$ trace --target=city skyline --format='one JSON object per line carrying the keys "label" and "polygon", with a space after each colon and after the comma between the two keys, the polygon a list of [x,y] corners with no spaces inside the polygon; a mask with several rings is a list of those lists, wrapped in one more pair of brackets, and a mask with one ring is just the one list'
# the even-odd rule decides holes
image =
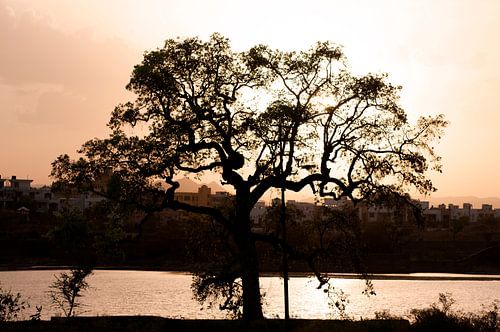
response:
{"label": "city skyline", "polygon": [[198,36],[205,39],[213,32],[220,32],[229,38],[235,49],[244,50],[258,43],[268,44],[273,48],[307,49],[317,40],[329,40],[343,45],[353,71],[357,73],[387,72],[392,83],[403,85],[401,102],[413,121],[418,115],[443,113],[451,123],[437,148],[438,153],[443,157],[443,174],[430,174],[438,191],[436,197],[462,196],[499,197],[500,179],[497,172],[500,134],[496,127],[500,119],[500,100],[495,96],[500,87],[500,66],[496,60],[500,54],[497,42],[500,32],[496,19],[500,11],[500,4],[493,1],[443,1],[437,2],[385,1],[356,3],[316,1],[307,5],[290,2],[285,7],[280,4],[259,2],[244,7],[231,2],[160,1],[106,1],[65,2],[61,1],[0,0],[0,87],[1,105],[0,138],[3,153],[0,174],[5,177],[15,176],[32,178],[36,184],[49,184],[50,163],[60,154],[65,153],[75,156],[75,151],[88,139],[105,136],[107,132],[105,125],[114,106],[133,98],[124,88],[134,65],[140,62],[144,51],[161,47],[165,39],[180,36]]}
{"label": "city skyline", "polygon": [[[412,197],[422,202],[428,202],[430,207],[436,208],[441,205],[456,205],[463,206],[463,204],[471,204],[474,208],[482,206],[484,204],[491,205],[495,209],[500,209],[500,197],[487,197],[465,196],[450,196],[446,197],[432,196],[429,197],[417,196]],[[223,186],[216,181],[206,182],[198,182],[187,177],[178,179],[180,186],[177,192],[181,194],[184,193],[197,193],[201,186],[207,186],[213,193],[224,192],[231,194],[235,194],[228,188]],[[287,200],[308,203],[317,203],[320,198],[305,194],[289,192],[287,194]],[[3,181],[7,183],[12,179],[23,182],[32,184],[33,180],[28,178],[17,177],[16,175],[6,176],[0,174],[0,183]],[[280,194],[278,191],[270,191],[270,193],[264,197],[263,201],[267,204],[270,204],[274,199],[279,198]],[[43,189],[48,187],[45,185],[41,186],[36,184],[33,188]]]}

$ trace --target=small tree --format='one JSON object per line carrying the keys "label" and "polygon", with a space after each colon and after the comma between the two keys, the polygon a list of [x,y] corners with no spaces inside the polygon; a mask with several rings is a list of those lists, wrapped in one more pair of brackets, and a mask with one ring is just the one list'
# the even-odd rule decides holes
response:
{"label": "small tree", "polygon": [[71,270],[70,273],[63,272],[58,275],[50,287],[51,291],[49,292],[53,306],[61,309],[66,317],[71,317],[76,315],[75,309],[81,306],[81,303],[77,299],[82,296],[81,292],[85,290],[89,287],[86,279],[92,272],[92,270],[88,268],[77,268]]}

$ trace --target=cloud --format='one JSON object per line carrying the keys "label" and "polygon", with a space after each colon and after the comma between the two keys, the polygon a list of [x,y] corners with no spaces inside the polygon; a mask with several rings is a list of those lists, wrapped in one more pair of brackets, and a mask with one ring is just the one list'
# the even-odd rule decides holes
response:
{"label": "cloud", "polygon": [[[28,12],[17,13],[0,2],[0,74],[0,82],[3,86],[18,87],[18,91],[24,90],[27,94],[38,95],[39,99],[36,108],[18,114],[18,120],[29,123],[48,123],[72,121],[82,117],[91,118],[102,112],[109,114],[114,104],[123,101],[124,88],[133,65],[138,61],[137,52],[131,49],[119,40],[97,41],[90,30],[85,30],[72,34],[68,34],[51,26],[50,21]],[[47,87],[57,86],[62,88],[58,91]]]}
{"label": "cloud", "polygon": [[84,107],[87,102],[83,96],[73,94],[63,91],[53,91],[44,93],[38,98],[38,102],[34,111],[26,110],[17,112],[17,117],[20,122],[37,125],[43,124],[76,123],[80,126],[82,125],[82,121],[85,122],[85,118],[83,115]]}
{"label": "cloud", "polygon": [[53,21],[26,6],[21,11],[17,6],[7,7],[4,1],[0,0],[0,101],[0,140],[3,154],[9,158],[2,158],[0,173],[5,174],[28,174],[39,183],[48,183],[47,175],[50,171],[50,163],[61,153],[74,153],[82,143],[93,137],[101,137],[106,135],[106,123],[111,112],[116,104],[131,98],[124,88],[134,64],[140,61],[141,51],[133,49],[118,39],[93,38],[96,34],[107,35],[90,29],[69,33],[57,28]]}

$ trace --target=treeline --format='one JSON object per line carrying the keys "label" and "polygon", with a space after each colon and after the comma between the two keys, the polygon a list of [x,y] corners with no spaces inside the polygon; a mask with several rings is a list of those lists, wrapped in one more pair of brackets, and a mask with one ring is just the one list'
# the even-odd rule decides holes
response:
{"label": "treeline", "polygon": [[[208,255],[217,255],[217,247],[225,240],[213,223],[194,220],[177,220],[167,219],[159,215],[143,220],[141,215],[131,213],[126,216],[105,206],[87,211],[83,214],[71,213],[57,217],[50,214],[33,213],[25,215],[12,211],[0,211],[0,266],[5,269],[13,269],[36,265],[56,266],[61,265],[71,265],[82,258],[91,261],[92,265],[107,267],[129,267],[147,269],[192,271],[202,269]],[[427,232],[416,228],[400,227],[394,224],[374,223],[359,227],[358,234],[347,239],[334,232],[329,236],[337,236],[329,256],[318,262],[323,271],[338,272],[355,272],[352,257],[347,257],[354,253],[366,270],[373,273],[442,272],[477,272],[500,273],[499,251],[500,239],[500,227],[495,224],[468,224],[457,236],[446,230]],[[314,228],[321,225],[311,223],[303,224],[290,222],[288,232],[289,242],[305,249],[309,246],[312,251],[319,242]],[[279,247],[261,244],[259,248],[260,265],[266,272],[278,272],[281,268],[281,252]],[[310,269],[303,260],[295,260],[293,255],[289,262],[291,271],[304,272]],[[278,232],[277,223],[272,222],[265,232]],[[360,250],[353,253],[350,241],[359,241],[356,246]]]}

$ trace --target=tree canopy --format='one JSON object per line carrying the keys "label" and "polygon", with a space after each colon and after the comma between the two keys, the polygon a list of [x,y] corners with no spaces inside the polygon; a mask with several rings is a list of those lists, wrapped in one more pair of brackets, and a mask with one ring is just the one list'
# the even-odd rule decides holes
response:
{"label": "tree canopy", "polygon": [[[259,45],[244,52],[233,52],[227,39],[215,33],[207,42],[196,38],[167,40],[162,48],[145,53],[143,61],[134,67],[127,89],[137,94],[137,100],[116,106],[108,125],[112,134],[107,138],[90,140],[78,151],[84,156],[72,161],[68,155],[61,155],[53,164],[52,175],[59,180],[92,189],[119,201],[132,204],[150,213],[165,209],[184,210],[211,217],[234,237],[237,258],[231,271],[231,279],[241,278],[243,291],[243,316],[249,319],[261,318],[256,241],[274,240],[252,233],[249,211],[272,187],[295,191],[310,187],[317,196],[336,198],[348,197],[354,203],[380,195],[403,195],[412,188],[424,193],[435,190],[426,172],[431,169],[440,171],[439,157],[434,153],[432,144],[441,134],[446,122],[442,115],[422,117],[412,124],[399,103],[400,87],[389,83],[385,74],[352,75],[341,47],[328,42],[320,42],[307,51],[286,52]],[[218,178],[222,184],[231,186],[235,192],[232,209],[223,211],[211,206],[197,206],[176,200],[175,192],[180,187],[176,179],[185,174],[199,175],[208,173]],[[112,177],[106,190],[93,187],[105,171],[111,171]]]}

